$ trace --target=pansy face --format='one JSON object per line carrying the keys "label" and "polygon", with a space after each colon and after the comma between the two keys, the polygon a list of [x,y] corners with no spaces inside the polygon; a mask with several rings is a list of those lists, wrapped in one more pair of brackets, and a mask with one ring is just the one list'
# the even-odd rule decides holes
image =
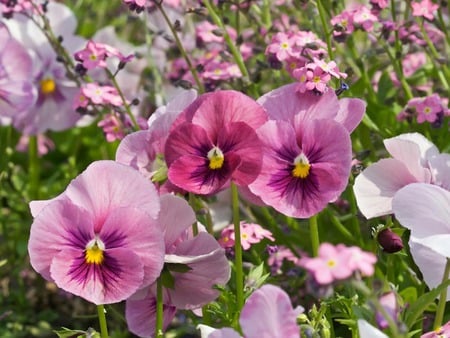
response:
{"label": "pansy face", "polygon": [[294,126],[284,121],[270,121],[257,130],[264,144],[264,154],[261,174],[249,187],[251,191],[269,205],[288,216],[305,218],[313,215],[323,209],[327,203],[338,197],[346,185],[350,169],[351,153],[350,139],[347,131],[338,123],[330,119],[302,121],[299,115]]}
{"label": "pansy face", "polygon": [[[139,289],[153,283],[162,270],[164,257],[163,232],[153,216],[159,209],[159,199],[153,185],[136,171],[126,166],[110,161],[100,161],[92,165],[68,186],[65,192],[53,200],[41,202],[40,207],[31,206],[35,217],[31,230],[28,249],[32,266],[45,278],[54,282],[61,288],[96,304],[114,303],[126,299]],[[123,184],[134,191],[124,190]]]}

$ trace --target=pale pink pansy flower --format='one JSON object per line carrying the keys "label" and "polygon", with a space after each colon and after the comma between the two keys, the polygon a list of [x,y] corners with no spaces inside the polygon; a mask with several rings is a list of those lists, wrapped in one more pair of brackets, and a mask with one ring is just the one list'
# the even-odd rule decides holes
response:
{"label": "pale pink pansy flower", "polygon": [[[35,22],[41,23],[40,17],[36,17],[34,21],[22,14],[17,14],[14,19],[6,21],[12,35],[30,51],[33,63],[33,69],[32,82],[38,92],[38,97],[34,105],[29,106],[27,110],[13,117],[13,125],[25,134],[36,134],[51,130],[60,131],[74,126],[81,116],[72,107],[72,103],[78,90],[75,82],[66,77],[66,70],[63,64],[59,62],[56,53],[48,42],[47,38]],[[78,50],[86,40],[75,35],[77,23],[75,16],[67,6],[56,2],[50,2],[47,7],[46,17],[54,34],[62,37],[62,46],[68,50]]]}
{"label": "pale pink pansy flower", "polygon": [[[165,313],[164,328],[168,325],[175,314],[176,309],[196,309],[214,300],[220,293],[212,287],[217,284],[223,285],[229,280],[231,271],[225,252],[219,245],[216,240],[201,227],[198,235],[193,236],[191,226],[195,221],[195,215],[192,209],[184,199],[170,194],[166,194],[161,197],[161,209],[160,216],[157,221],[161,226],[164,234],[164,241],[166,249],[164,261],[165,265],[163,274],[169,274],[174,285],[163,288],[163,298]],[[126,314],[129,330],[142,337],[149,337],[153,335],[155,327],[156,285],[154,284],[141,290],[126,301]],[[180,271],[180,267],[187,267]],[[149,319],[143,321],[144,317]]]}
{"label": "pale pink pansy flower", "polygon": [[[300,338],[300,328],[297,324],[296,318],[304,311],[302,307],[293,308],[288,294],[278,286],[267,284],[253,292],[246,302],[241,312],[239,322],[245,338],[271,338],[275,337],[292,338]],[[237,338],[241,336],[235,331],[229,328],[224,328],[216,330],[206,326],[199,326],[202,338]]]}
{"label": "pale pink pansy flower", "polygon": [[[410,250],[414,260],[423,274],[425,282],[430,288],[434,288],[442,282],[446,259],[450,257],[449,243],[450,237],[450,191],[444,189],[435,185],[423,183],[413,183],[403,188],[396,193],[393,199],[392,206],[395,216],[402,225],[411,230],[410,241]],[[447,300],[450,300],[450,293],[447,293]]]}
{"label": "pale pink pansy flower", "polygon": [[408,133],[384,140],[385,147],[392,157],[387,159],[382,159],[366,168],[355,180],[354,191],[359,209],[366,218],[371,218],[392,213],[392,199],[397,191],[407,185],[416,182],[436,184],[447,187],[450,183],[450,176],[449,171],[450,163],[448,154],[440,154],[436,146],[422,135],[418,133]]}
{"label": "pale pink pansy flower", "polygon": [[69,184],[64,192],[52,200],[31,202],[30,207],[34,220],[32,225],[28,247],[31,265],[46,279],[55,282],[58,287],[98,305],[119,302],[129,297],[139,289],[154,282],[162,270],[164,258],[163,232],[155,222],[160,208],[159,196],[152,184],[136,171],[124,165],[111,161],[99,161],[93,163],[81,174]]}

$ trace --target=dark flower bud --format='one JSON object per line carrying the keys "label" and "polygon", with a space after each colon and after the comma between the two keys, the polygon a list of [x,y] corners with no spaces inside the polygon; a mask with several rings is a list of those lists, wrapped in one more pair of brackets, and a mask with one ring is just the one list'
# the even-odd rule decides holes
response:
{"label": "dark flower bud", "polygon": [[401,237],[390,229],[389,228],[385,228],[378,233],[377,238],[378,243],[379,243],[385,252],[390,253],[394,253],[399,251],[403,249],[403,245]]}

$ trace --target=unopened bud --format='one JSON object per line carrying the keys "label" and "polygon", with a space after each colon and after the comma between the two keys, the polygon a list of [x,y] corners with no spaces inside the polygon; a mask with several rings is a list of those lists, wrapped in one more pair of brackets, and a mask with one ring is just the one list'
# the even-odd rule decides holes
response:
{"label": "unopened bud", "polygon": [[390,229],[386,227],[386,229],[381,230],[378,234],[377,238],[378,242],[386,253],[394,253],[399,251],[403,249],[403,245],[401,237]]}

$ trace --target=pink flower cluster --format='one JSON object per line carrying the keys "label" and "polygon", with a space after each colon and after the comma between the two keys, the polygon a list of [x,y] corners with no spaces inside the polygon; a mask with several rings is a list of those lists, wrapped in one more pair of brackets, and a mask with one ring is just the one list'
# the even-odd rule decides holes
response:
{"label": "pink flower cluster", "polygon": [[[352,34],[355,29],[361,29],[367,32],[373,31],[374,23],[379,21],[378,17],[367,7],[363,5],[356,8],[348,10],[345,10],[332,18],[330,21],[334,28],[333,31],[333,35],[337,41],[344,41],[347,36]],[[386,4],[382,3],[378,4],[379,8],[383,8]]]}
{"label": "pink flower cluster", "polygon": [[292,72],[293,76],[299,81],[299,85],[297,90],[301,93],[303,93],[307,91],[311,91],[315,93],[322,94],[327,90],[328,84],[333,77],[337,79],[345,79],[347,76],[347,74],[340,72],[334,60],[328,63],[322,60],[314,59],[313,63],[308,63],[304,66],[296,69]]}
{"label": "pink flower cluster", "polygon": [[377,260],[376,256],[370,252],[366,252],[357,247],[349,247],[339,244],[335,246],[329,243],[322,243],[319,248],[318,256],[313,258],[303,257],[298,264],[308,270],[312,275],[317,283],[323,285],[327,285],[336,282],[346,280],[356,273],[365,276],[371,276],[374,272],[374,265]]}
{"label": "pink flower cluster", "polygon": [[[240,223],[241,243],[243,250],[249,250],[253,244],[260,243],[265,237],[271,241],[275,240],[273,237],[271,232],[261,227],[260,225],[252,223],[247,223],[243,221]],[[233,248],[235,243],[235,238],[234,225],[232,224],[223,229],[219,241],[220,245],[225,248]]]}
{"label": "pink flower cluster", "polygon": [[414,98],[408,101],[407,105],[404,111],[402,111],[397,117],[400,121],[405,119],[409,120],[415,117],[418,124],[426,122],[430,123],[432,126],[439,127],[442,123],[444,116],[450,116],[450,111],[448,107],[448,99],[442,98],[437,94],[433,94],[422,98]]}

